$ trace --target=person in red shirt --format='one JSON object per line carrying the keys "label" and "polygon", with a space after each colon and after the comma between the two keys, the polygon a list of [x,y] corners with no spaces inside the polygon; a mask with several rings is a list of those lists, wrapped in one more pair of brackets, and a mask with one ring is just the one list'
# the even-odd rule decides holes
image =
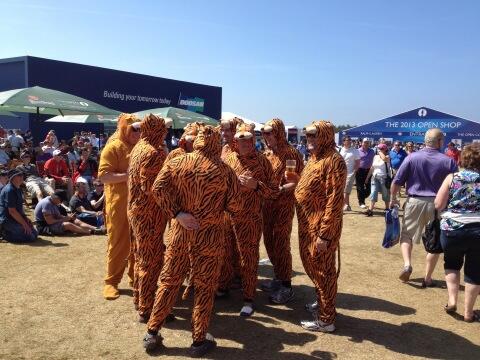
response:
{"label": "person in red shirt", "polygon": [[445,152],[445,155],[453,159],[458,166],[460,162],[460,159],[461,151],[457,149],[456,145],[452,142],[450,142]]}
{"label": "person in red shirt", "polygon": [[67,194],[69,199],[73,194],[73,185],[72,180],[69,173],[67,165],[65,161],[61,155],[61,151],[57,149],[53,153],[53,157],[46,162],[44,166],[44,170],[47,177],[55,179],[55,187],[62,187],[67,189]]}

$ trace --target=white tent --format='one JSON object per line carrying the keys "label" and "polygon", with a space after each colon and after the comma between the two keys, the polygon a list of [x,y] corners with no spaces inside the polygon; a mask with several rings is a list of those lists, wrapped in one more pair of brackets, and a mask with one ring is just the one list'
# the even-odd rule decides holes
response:
{"label": "white tent", "polygon": [[235,117],[242,119],[245,123],[250,124],[255,124],[255,131],[260,131],[263,124],[261,124],[252,120],[246,118],[240,115],[230,112],[222,112],[222,116],[221,118],[225,120],[229,120]]}

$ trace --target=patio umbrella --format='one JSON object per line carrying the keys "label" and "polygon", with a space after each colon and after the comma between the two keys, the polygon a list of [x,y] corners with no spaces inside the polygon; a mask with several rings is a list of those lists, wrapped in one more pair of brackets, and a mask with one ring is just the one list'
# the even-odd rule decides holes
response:
{"label": "patio umbrella", "polygon": [[63,116],[59,115],[48,119],[44,122],[59,123],[83,123],[81,124],[90,123],[117,123],[117,116],[105,115],[67,115]]}
{"label": "patio umbrella", "polygon": [[18,118],[19,116],[9,111],[3,110],[0,106],[0,116],[5,116],[16,117]]}
{"label": "patio umbrella", "polygon": [[17,89],[0,92],[0,109],[8,111],[42,114],[59,115],[85,115],[83,114],[119,115],[120,112],[108,108],[86,99],[75,96],[67,93],[41,87],[36,86],[27,88]]}
{"label": "patio umbrella", "polygon": [[173,129],[183,129],[188,123],[197,122],[202,122],[208,125],[212,125],[214,126],[219,125],[218,121],[210,117],[190,111],[173,107],[166,107],[164,108],[157,108],[136,112],[135,115],[142,118],[146,115],[151,113],[158,116],[165,118],[171,118],[173,122]]}

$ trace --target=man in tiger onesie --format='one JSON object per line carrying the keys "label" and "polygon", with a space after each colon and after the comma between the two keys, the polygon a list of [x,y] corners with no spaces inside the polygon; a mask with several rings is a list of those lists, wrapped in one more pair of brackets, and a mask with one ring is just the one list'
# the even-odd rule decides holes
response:
{"label": "man in tiger onesie", "polygon": [[[288,188],[275,200],[266,200],[263,209],[263,237],[268,256],[273,266],[275,278],[261,285],[262,290],[270,292],[270,301],[277,304],[283,304],[293,299],[294,293],[291,286],[292,268],[292,260],[290,244],[290,238],[295,210],[295,202],[293,188]],[[300,174],[304,167],[302,155],[292,146],[288,144],[284,125],[281,119],[274,119],[267,122],[262,129],[262,134],[268,148],[264,154],[271,164],[274,174],[274,180],[277,186],[282,186],[286,184],[285,173],[287,160],[296,160],[296,174]]]}
{"label": "man in tiger onesie", "polygon": [[166,162],[170,161],[172,159],[193,151],[193,143],[197,134],[198,130],[199,123],[188,123],[184,128],[184,132],[179,140],[178,147],[170,152],[167,157]]}
{"label": "man in tiger onesie", "polygon": [[[219,288],[216,294],[217,298],[222,298],[227,297],[229,288],[235,286],[241,287],[239,282],[240,272],[239,255],[231,218],[229,214],[225,212],[224,221],[225,243],[226,248],[225,253],[224,262],[219,281]],[[223,143],[221,158],[224,162],[234,151],[234,138],[236,131],[237,125],[242,124],[243,120],[239,118],[235,117],[227,120],[223,119],[221,121],[221,131]],[[232,284],[232,279],[236,283]]]}
{"label": "man in tiger onesie", "polygon": [[140,121],[132,114],[121,114],[118,119],[116,137],[107,143],[101,154],[98,173],[99,180],[105,184],[105,222],[107,229],[108,240],[107,253],[107,271],[103,293],[104,299],[111,300],[119,297],[118,285],[121,280],[129,258],[130,262],[128,274],[133,285],[133,260],[130,256],[130,231],[127,212],[128,198],[128,172],[130,153],[140,137]]}
{"label": "man in tiger onesie", "polygon": [[307,140],[307,144],[311,157],[302,173],[295,190],[295,194],[298,224],[299,243],[301,259],[306,272],[314,284],[317,297],[316,303],[307,305],[307,308],[314,312],[314,321],[301,321],[302,327],[310,331],[332,332],[336,329],[334,323],[336,315],[335,302],[336,301],[338,272],[336,270],[336,256],[342,229],[343,193],[347,175],[346,164],[342,157],[336,150],[334,136],[334,127],[330,122],[322,121],[316,121],[305,129]]}
{"label": "man in tiger onesie", "polygon": [[259,256],[259,244],[262,233],[262,208],[264,199],[274,199],[278,197],[280,191],[273,178],[273,171],[269,162],[263,154],[256,152],[254,126],[242,123],[238,125],[234,139],[234,151],[226,158],[225,163],[234,170],[241,183],[241,197],[243,205],[241,211],[231,216],[234,229],[237,250],[240,256],[240,270],[243,290],[244,304],[240,312],[240,316],[251,316],[254,311],[253,303],[256,287]]}
{"label": "man in tiger onesie", "polygon": [[157,205],[151,193],[152,185],[163,165],[166,155],[163,145],[167,132],[167,128],[171,126],[172,120],[167,121],[150,113],[140,124],[141,134],[141,139],[135,146],[130,155],[129,180],[129,194],[128,215],[134,238],[132,244],[135,263],[134,271],[134,304],[139,313],[139,320],[146,323],[152,310],[158,278],[163,264],[164,247],[163,234],[168,220]]}
{"label": "man in tiger onesie", "polygon": [[214,127],[202,125],[195,140],[193,152],[174,159],[165,164],[153,185],[152,191],[157,203],[169,218],[173,218],[171,227],[168,232],[167,246],[153,310],[147,325],[148,331],[143,340],[145,350],[150,351],[161,345],[162,339],[158,333],[176,300],[179,289],[188,271],[192,269],[192,279],[194,286],[194,301],[192,317],[192,331],[193,343],[190,349],[192,357],[199,357],[215,348],[216,344],[213,338],[207,331],[213,306],[214,298],[225,250],[223,232],[223,215],[225,211],[236,214],[241,208],[239,182],[233,170],[220,159],[221,150],[220,131]]}

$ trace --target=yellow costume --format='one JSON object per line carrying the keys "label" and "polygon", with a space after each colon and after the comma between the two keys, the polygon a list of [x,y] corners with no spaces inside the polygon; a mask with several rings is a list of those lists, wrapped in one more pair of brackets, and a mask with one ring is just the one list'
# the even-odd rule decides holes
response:
{"label": "yellow costume", "polygon": [[[130,254],[130,231],[127,213],[128,195],[129,194],[127,181],[115,183],[106,183],[104,191],[105,197],[105,222],[107,229],[108,238],[107,253],[107,267],[105,279],[104,297],[107,299],[114,299],[118,297],[118,292],[117,287],[121,280]],[[117,138],[109,142],[102,151],[100,161],[98,173],[99,179],[109,173],[127,173],[129,164],[129,155],[133,147],[119,135]],[[127,114],[122,114],[119,118],[118,127],[122,126],[127,127],[137,120],[133,115]],[[131,261],[129,268],[129,277],[131,282],[133,282],[133,265]]]}

